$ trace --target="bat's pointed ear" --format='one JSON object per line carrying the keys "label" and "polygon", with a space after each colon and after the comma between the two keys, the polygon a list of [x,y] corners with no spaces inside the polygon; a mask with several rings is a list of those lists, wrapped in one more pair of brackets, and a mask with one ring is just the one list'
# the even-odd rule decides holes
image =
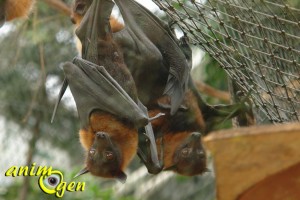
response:
{"label": "bat's pointed ear", "polygon": [[63,82],[63,84],[59,93],[58,99],[57,99],[53,113],[51,119],[51,123],[53,123],[54,119],[55,116],[60,102],[68,86],[68,82],[66,78],[65,78]]}
{"label": "bat's pointed ear", "polygon": [[123,184],[126,182],[127,176],[122,170],[116,177],[116,179],[122,183]]}
{"label": "bat's pointed ear", "polygon": [[73,178],[75,178],[84,174],[85,174],[89,172],[89,171],[86,167],[84,168],[81,170],[79,170],[81,171],[77,173]]}

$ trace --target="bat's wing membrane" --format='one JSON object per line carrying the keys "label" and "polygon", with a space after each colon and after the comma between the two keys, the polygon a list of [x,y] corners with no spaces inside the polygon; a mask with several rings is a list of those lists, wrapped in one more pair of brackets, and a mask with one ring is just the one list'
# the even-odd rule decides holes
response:
{"label": "bat's wing membrane", "polygon": [[110,75],[105,69],[104,67],[98,66],[88,61],[76,57],[73,62],[74,64],[70,63],[66,63],[63,68],[72,93],[76,103],[82,127],[86,127],[89,123],[89,118],[92,111],[96,110],[105,111],[121,118],[125,118],[131,121],[138,127],[145,126],[148,122],[148,118],[146,113],[144,113],[134,101]]}
{"label": "bat's wing membrane", "polygon": [[142,160],[148,168],[152,168],[148,171],[153,173],[153,170],[161,169],[158,159],[154,135],[146,107],[139,101],[137,105],[133,100],[111,76],[105,69],[104,67],[98,66],[88,61],[78,58],[74,58],[73,63],[69,62],[64,64],[63,68],[66,76],[54,110],[53,117],[54,117],[56,111],[59,103],[68,85],[68,83],[74,98],[80,119],[82,129],[85,128],[89,125],[89,118],[91,113],[96,110],[105,111],[121,118],[125,118],[131,121],[138,127],[145,127],[139,129],[140,141],[143,145],[139,144],[139,152],[146,152],[147,155],[151,155],[151,160]]}
{"label": "bat's wing membrane", "polygon": [[165,89],[164,93],[171,97],[171,114],[175,113],[181,104],[184,96],[187,89],[188,81],[189,77],[190,67],[187,62],[186,58],[179,46],[175,38],[170,31],[159,19],[146,9],[133,0],[115,0],[115,1],[119,8],[125,23],[128,29],[132,30],[138,37],[145,37],[148,39],[142,41],[149,41],[157,47],[161,53],[163,60],[169,68],[169,75]]}
{"label": "bat's wing membrane", "polygon": [[[97,60],[98,51],[97,42],[99,38],[104,39],[106,34],[110,34],[108,19],[113,6],[113,2],[109,0],[101,0],[93,2],[82,22],[79,28],[76,32],[83,44],[83,59],[79,58],[74,58],[73,63],[69,62],[65,63],[63,67],[65,75],[65,80],[58,99],[53,118],[60,100],[61,99],[68,84],[75,101],[79,116],[81,125],[81,128],[87,128],[90,123],[89,122],[90,116],[92,112],[97,110],[109,113],[122,119],[126,119],[132,122],[139,130],[140,135],[146,137],[140,137],[140,141],[149,141],[146,146],[139,145],[140,152],[148,151],[146,153],[151,156],[151,163],[154,163],[154,167],[161,169],[158,159],[154,135],[146,107],[139,101],[135,102],[115,79],[106,71],[105,66],[100,66],[93,63],[98,61]],[[150,45],[157,50],[155,46],[148,40]],[[142,33],[139,36],[147,38]],[[151,54],[150,50],[148,53]]]}

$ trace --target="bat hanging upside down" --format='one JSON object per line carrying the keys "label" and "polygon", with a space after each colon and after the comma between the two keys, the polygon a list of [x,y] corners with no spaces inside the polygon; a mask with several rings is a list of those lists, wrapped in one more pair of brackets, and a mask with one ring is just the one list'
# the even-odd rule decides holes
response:
{"label": "bat hanging upside down", "polygon": [[[158,173],[162,170],[172,170],[183,175],[193,175],[200,174],[206,171],[206,154],[201,142],[200,133],[196,133],[205,130],[205,126],[196,100],[191,92],[186,93],[185,89],[189,76],[186,75],[190,69],[187,59],[177,43],[175,38],[165,25],[144,8],[132,1],[125,0],[125,2],[115,1],[119,7],[125,23],[125,27],[120,24],[115,18],[110,17],[110,23],[114,32],[113,36],[123,52],[125,61],[136,83],[138,90],[138,96],[149,109],[150,116],[154,116],[161,112],[171,113],[166,116],[152,122],[154,127],[158,147],[162,166],[158,170],[152,161],[150,152],[145,147],[142,152],[138,151],[140,157],[148,169],[149,173]],[[78,25],[89,7],[92,1],[88,0],[76,0],[73,12],[73,21]],[[167,82],[167,88],[177,87],[178,95],[175,99],[175,105],[172,106],[172,97],[163,97],[164,87]],[[140,140],[139,147],[147,146],[147,140]],[[144,33],[148,31],[160,35],[159,40],[152,35]],[[175,62],[181,63],[184,69],[176,66]],[[184,98],[187,106],[181,105]],[[182,77],[177,79],[171,76]],[[149,24],[146,27],[142,24]],[[166,80],[173,80],[168,82]],[[158,103],[162,98],[163,100]]]}
{"label": "bat hanging upside down", "polygon": [[137,150],[138,138],[138,129],[140,134],[145,135],[150,142],[148,147],[150,148],[151,159],[156,166],[160,168],[152,128],[150,121],[162,115],[159,114],[153,118],[149,118],[147,110],[139,100],[133,79],[123,60],[123,55],[118,46],[114,41],[109,23],[109,19],[114,3],[110,0],[97,0],[92,3],[76,32],[82,43],[82,58],[74,58],[73,63],[67,62],[63,67],[66,76],[53,115],[54,116],[59,102],[64,93],[65,89],[69,85],[73,96],[75,100],[81,123],[80,140],[83,146],[87,151],[86,166],[78,175],[89,172],[94,175],[109,178],[116,178],[124,182],[126,178],[124,170],[130,162]]}
{"label": "bat hanging upside down", "polygon": [[[181,175],[190,176],[201,174],[207,171],[206,164],[206,153],[201,140],[201,134],[198,132],[204,132],[205,128],[205,125],[201,111],[198,106],[196,99],[191,90],[188,90],[184,100],[184,107],[180,108],[172,117],[169,113],[164,117],[154,121],[152,124],[156,139],[156,143],[158,148],[159,157],[162,161],[163,170],[171,170]],[[155,109],[149,110],[149,115],[153,116],[160,112],[169,112],[159,106]]]}
{"label": "bat hanging upside down", "polygon": [[[191,67],[191,61],[192,57],[190,49],[184,37],[179,42],[166,25],[150,12],[133,0],[114,0],[119,8],[126,26],[121,26],[114,17],[110,17],[110,22],[113,32],[113,38],[122,51],[125,62],[136,84],[138,96],[142,102],[149,110],[150,116],[162,112],[169,113],[164,117],[152,122],[155,131],[156,141],[161,159],[162,168],[157,168],[152,161],[149,149],[144,147],[149,147],[147,140],[139,140],[139,144],[138,155],[147,167],[149,172],[154,174],[158,173],[162,170],[172,170],[183,175],[196,175],[207,171],[206,166],[206,154],[201,142],[200,132],[206,134],[210,128],[206,126],[206,122],[211,121],[219,117],[226,117],[230,114],[235,115],[230,111],[235,109],[236,105],[222,106],[210,106],[203,101],[199,93],[195,88],[189,74]],[[89,8],[92,0],[76,0],[73,12],[73,20],[76,24],[80,24],[81,20]]]}

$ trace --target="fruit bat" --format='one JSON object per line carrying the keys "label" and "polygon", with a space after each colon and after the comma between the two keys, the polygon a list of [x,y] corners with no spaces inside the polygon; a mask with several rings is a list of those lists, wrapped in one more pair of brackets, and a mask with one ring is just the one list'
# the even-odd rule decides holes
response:
{"label": "fruit bat", "polygon": [[[176,83],[181,83],[191,89],[197,98],[198,103],[200,108],[203,112],[205,120],[210,121],[215,118],[222,118],[230,116],[233,117],[246,110],[242,104],[238,105],[208,105],[202,98],[195,86],[189,74],[192,63],[192,52],[188,44],[188,40],[186,35],[178,40],[168,26],[145,8],[133,0],[116,1],[125,23],[125,27],[122,27],[115,18],[111,17],[111,21],[114,39],[123,51],[125,61],[133,77],[137,87],[140,100],[149,108],[156,105],[158,100],[161,96],[166,85],[166,81],[167,77],[183,77]],[[82,17],[85,13],[84,11],[89,7],[92,0],[76,0],[74,5],[81,5],[73,11],[76,15]],[[172,52],[170,57],[165,56],[165,48]],[[172,65],[173,62],[182,63],[182,68]],[[78,25],[80,17],[77,17],[75,21]],[[168,81],[167,86],[173,85]],[[172,113],[174,114],[176,109],[173,109]],[[170,106],[161,104],[163,107]],[[184,96],[184,93],[180,98],[181,100]],[[179,86],[176,90],[180,91]],[[178,103],[175,107],[179,108]],[[83,10],[83,13],[78,11]],[[158,34],[164,35],[164,37]]]}
{"label": "fruit bat", "polygon": [[[164,24],[150,12],[138,4],[131,0],[126,0],[121,2],[116,1],[121,11],[126,26],[122,30],[113,34],[116,41],[123,51],[125,61],[136,83],[138,90],[138,96],[148,108],[153,109],[166,110],[171,109],[169,101],[162,103],[157,103],[166,84],[166,77],[171,76],[167,69],[176,69],[170,65],[170,58],[161,56],[165,54],[164,49],[168,47],[172,47],[172,49],[176,49],[173,53],[174,59],[178,53],[178,57],[180,61],[186,59],[184,63],[185,70],[191,69],[192,53],[188,44],[187,37],[183,37],[179,40],[176,39],[168,27]],[[160,120],[154,121],[156,137],[162,138],[165,135],[167,146],[171,147],[180,146],[179,143],[186,144],[186,139],[192,132],[199,132],[206,134],[210,130],[210,126],[206,126],[206,122],[213,121],[218,117],[227,117],[230,113],[233,116],[239,112],[231,112],[237,106],[231,105],[222,105],[212,106],[205,103],[195,87],[191,78],[188,78],[188,87],[190,90],[190,95],[182,95],[185,96],[194,96],[188,99],[189,104],[194,105],[191,109],[181,104],[179,107],[181,111],[177,114],[169,115]],[[205,171],[204,166],[206,161],[204,152],[204,156],[191,158],[189,163],[185,158],[186,165],[195,174]],[[175,166],[175,162],[170,159],[166,162],[163,158],[171,158],[174,155],[179,154],[174,152],[176,148],[168,148],[168,150],[158,147],[163,151],[159,152],[163,162],[168,163],[164,167],[164,169],[171,169],[171,166]],[[153,165],[150,155],[146,148],[141,154],[139,151],[139,155],[142,159],[147,167],[149,172],[154,173],[158,173],[161,169],[150,170]],[[190,137],[189,142],[193,141],[198,144],[198,149],[202,149],[201,139],[194,137]],[[187,117],[191,112],[192,109],[204,115],[199,117]],[[176,163],[177,172],[188,175],[192,173],[187,170],[180,170],[183,166],[179,167]],[[163,38],[160,33],[167,37],[164,42],[157,41],[155,37],[159,38]],[[158,126],[156,121],[165,121]],[[178,124],[184,124],[185,126],[178,127]],[[147,144],[147,140],[142,140],[145,145]],[[89,6],[87,2],[83,5]],[[196,170],[200,164],[199,171]],[[171,46],[175,41],[176,45]],[[85,0],[76,0],[82,2]],[[180,70],[175,72],[179,74]],[[140,146],[144,146],[140,142]],[[161,143],[156,144],[161,146]],[[190,154],[195,156],[197,154]],[[202,108],[204,112],[201,112]]]}
{"label": "fruit bat", "polygon": [[[146,9],[134,1],[130,0],[126,0],[124,1],[115,1],[115,2],[119,8],[125,24],[125,28],[118,28],[123,30],[114,32],[113,37],[122,50],[126,64],[135,80],[138,92],[138,95],[142,103],[148,107],[149,106],[156,104],[156,100],[165,94],[169,96],[171,100],[170,111],[173,116],[180,106],[187,88],[188,81],[191,68],[188,64],[185,57],[177,43],[173,33],[168,29],[167,25],[163,24],[159,19]],[[90,6],[91,0],[78,0],[74,3],[81,6],[75,6],[74,14],[75,13],[79,16],[83,16],[88,7]],[[81,20],[77,16],[76,21]],[[112,22],[114,21],[112,17]]]}
{"label": "fruit bat", "polygon": [[159,140],[157,143],[158,146],[163,148],[161,152],[163,152],[163,170],[170,170],[175,172],[181,175],[188,176],[192,176],[202,174],[208,171],[206,164],[206,153],[201,140],[201,134],[198,132],[191,132],[186,131],[182,132],[178,132],[172,133],[174,132],[165,133],[162,138],[163,144],[159,143]]}
{"label": "fruit bat", "polygon": [[[117,127],[117,132],[122,131],[122,122],[131,128],[127,131],[129,135],[134,133],[132,127],[138,128],[141,135],[150,141],[146,147],[139,147],[140,152],[145,148],[150,149],[152,161],[157,168],[160,168],[157,156],[155,141],[150,121],[162,115],[159,114],[153,118],[148,117],[147,109],[138,99],[134,81],[123,60],[122,53],[113,39],[109,22],[109,18],[114,4],[111,0],[100,0],[98,1],[93,1],[82,20],[76,32],[82,43],[82,58],[74,58],[72,63],[68,62],[64,64],[63,68],[65,75],[65,79],[54,110],[53,117],[55,115],[59,102],[63,95],[68,85],[69,85],[76,104],[81,124],[81,130],[79,134],[90,139],[82,139],[84,147],[89,148],[87,159],[87,167],[80,172],[79,175],[88,172],[101,177],[114,177],[124,181],[126,176],[122,169],[124,169],[124,162],[128,164],[128,159],[132,159],[132,153],[126,158],[122,157],[124,153],[124,149],[122,145],[130,141],[120,139],[118,144],[115,139],[117,135],[108,132]],[[97,128],[92,127],[97,126]]]}
{"label": "fruit bat", "polygon": [[[151,106],[151,104],[157,105],[157,99],[162,96],[164,88],[166,84],[166,80],[168,80],[167,87],[173,84],[172,87],[177,88],[178,94],[182,95],[178,98],[181,99],[186,96],[183,91],[185,90],[188,72],[191,68],[187,61],[187,60],[171,31],[157,18],[145,9],[141,7],[133,1],[118,5],[120,9],[126,26],[119,32],[115,32],[113,35],[117,43],[119,44],[123,51],[125,61],[137,84],[139,96],[139,98],[143,99],[147,106]],[[163,168],[157,168],[152,161],[151,156],[151,152],[149,148],[144,148],[143,151],[138,150],[138,154],[148,169],[149,173],[158,174]],[[171,102],[160,104],[162,107],[171,109],[171,115],[167,116],[172,121],[174,113],[178,108],[172,110],[172,106],[165,106],[174,103],[174,98],[171,97]],[[79,8],[85,11],[91,1],[76,0],[75,5],[81,5]],[[158,37],[164,41],[157,40],[152,34],[148,35],[143,32],[151,30],[159,33]],[[139,147],[148,147],[149,140],[144,139],[139,141]],[[79,15],[84,15],[84,12],[78,12],[78,6],[73,12]],[[182,64],[179,68],[177,64],[171,65],[177,61],[173,59],[178,59],[178,63]],[[178,146],[178,143],[188,143],[185,141],[176,141],[178,142],[172,146]],[[176,138],[183,138],[178,136],[181,135],[177,129]],[[176,77],[185,77],[185,80],[173,78]],[[199,139],[194,140],[196,144],[201,143]],[[183,123],[187,121],[186,117],[181,119]],[[175,155],[174,152],[165,155]],[[170,124],[168,120],[165,124]],[[178,76],[178,72],[180,75],[185,74],[182,76]],[[179,100],[181,105],[182,100]],[[156,44],[152,43],[153,40]],[[168,147],[173,145],[167,145]],[[147,24],[150,26],[145,26]]]}
{"label": "fruit bat", "polygon": [[0,27],[7,21],[13,20],[13,19],[21,17],[26,17],[30,11],[32,6],[34,2],[34,0],[0,0]]}
{"label": "fruit bat", "polygon": [[114,34],[116,42],[120,45],[123,50],[125,61],[134,77],[140,77],[135,79],[140,98],[145,105],[150,105],[154,99],[155,101],[164,94],[170,97],[170,109],[171,115],[174,115],[180,106],[186,92],[189,78],[189,74],[191,69],[173,34],[169,29],[167,25],[145,8],[133,0],[116,0],[115,2],[119,8],[125,24],[125,29]]}
{"label": "fruit bat", "polygon": [[[74,25],[79,26],[80,22],[81,22],[84,15],[87,11],[92,2],[92,0],[76,0],[73,4],[71,10],[71,20]],[[112,16],[110,16],[110,23],[111,29],[113,33],[116,32],[120,31],[124,28],[123,24],[118,21],[117,19]]]}
{"label": "fruit bat", "polygon": [[202,144],[200,132],[204,132],[206,128],[206,125],[203,119],[202,113],[197,104],[196,98],[191,90],[188,90],[185,96],[183,104],[184,104],[184,109],[180,109],[172,116],[159,106],[153,110],[149,110],[149,115],[153,116],[160,112],[165,112],[167,113],[165,117],[157,120],[152,123],[153,129],[155,134],[158,151],[162,166],[162,170],[171,170],[182,175],[189,176],[201,174],[207,171],[206,164],[206,153]]}

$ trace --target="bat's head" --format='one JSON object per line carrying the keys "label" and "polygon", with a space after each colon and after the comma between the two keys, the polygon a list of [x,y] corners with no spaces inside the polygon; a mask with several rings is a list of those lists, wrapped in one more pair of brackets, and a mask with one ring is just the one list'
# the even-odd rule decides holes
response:
{"label": "bat's head", "polygon": [[196,174],[201,174],[207,171],[206,164],[206,154],[201,141],[201,134],[197,132],[190,133],[178,133],[174,135],[167,141],[165,141],[166,147],[164,150],[164,154],[165,170],[171,170],[176,172],[182,175],[189,176],[198,175]]}
{"label": "bat's head", "polygon": [[101,112],[93,112],[90,118],[90,124],[88,129],[80,129],[80,141],[82,145],[87,151],[86,162],[86,168],[77,174],[80,175],[89,172],[93,175],[106,178],[115,178],[122,182],[125,182],[126,178],[124,171],[131,161],[136,154],[137,150],[138,136],[133,126],[126,123],[118,119],[112,115]]}
{"label": "bat's head", "polygon": [[[71,19],[72,23],[76,25],[78,27],[87,11],[92,3],[92,0],[75,0],[71,10]],[[113,32],[117,32],[123,29],[124,28],[124,24],[122,23],[116,18],[112,16],[110,16],[110,23],[112,31]]]}
{"label": "bat's head", "polygon": [[102,132],[97,132],[95,137],[94,142],[89,150],[86,162],[88,171],[92,174],[96,176],[104,177],[109,178],[116,178],[122,182],[125,182],[126,178],[126,174],[123,171],[122,167],[123,157],[122,152],[118,145],[114,142],[108,133]]}
{"label": "bat's head", "polygon": [[86,13],[92,3],[92,0],[75,0],[75,1],[72,7],[71,12],[71,20],[74,24],[79,25],[82,20],[83,17]]}

